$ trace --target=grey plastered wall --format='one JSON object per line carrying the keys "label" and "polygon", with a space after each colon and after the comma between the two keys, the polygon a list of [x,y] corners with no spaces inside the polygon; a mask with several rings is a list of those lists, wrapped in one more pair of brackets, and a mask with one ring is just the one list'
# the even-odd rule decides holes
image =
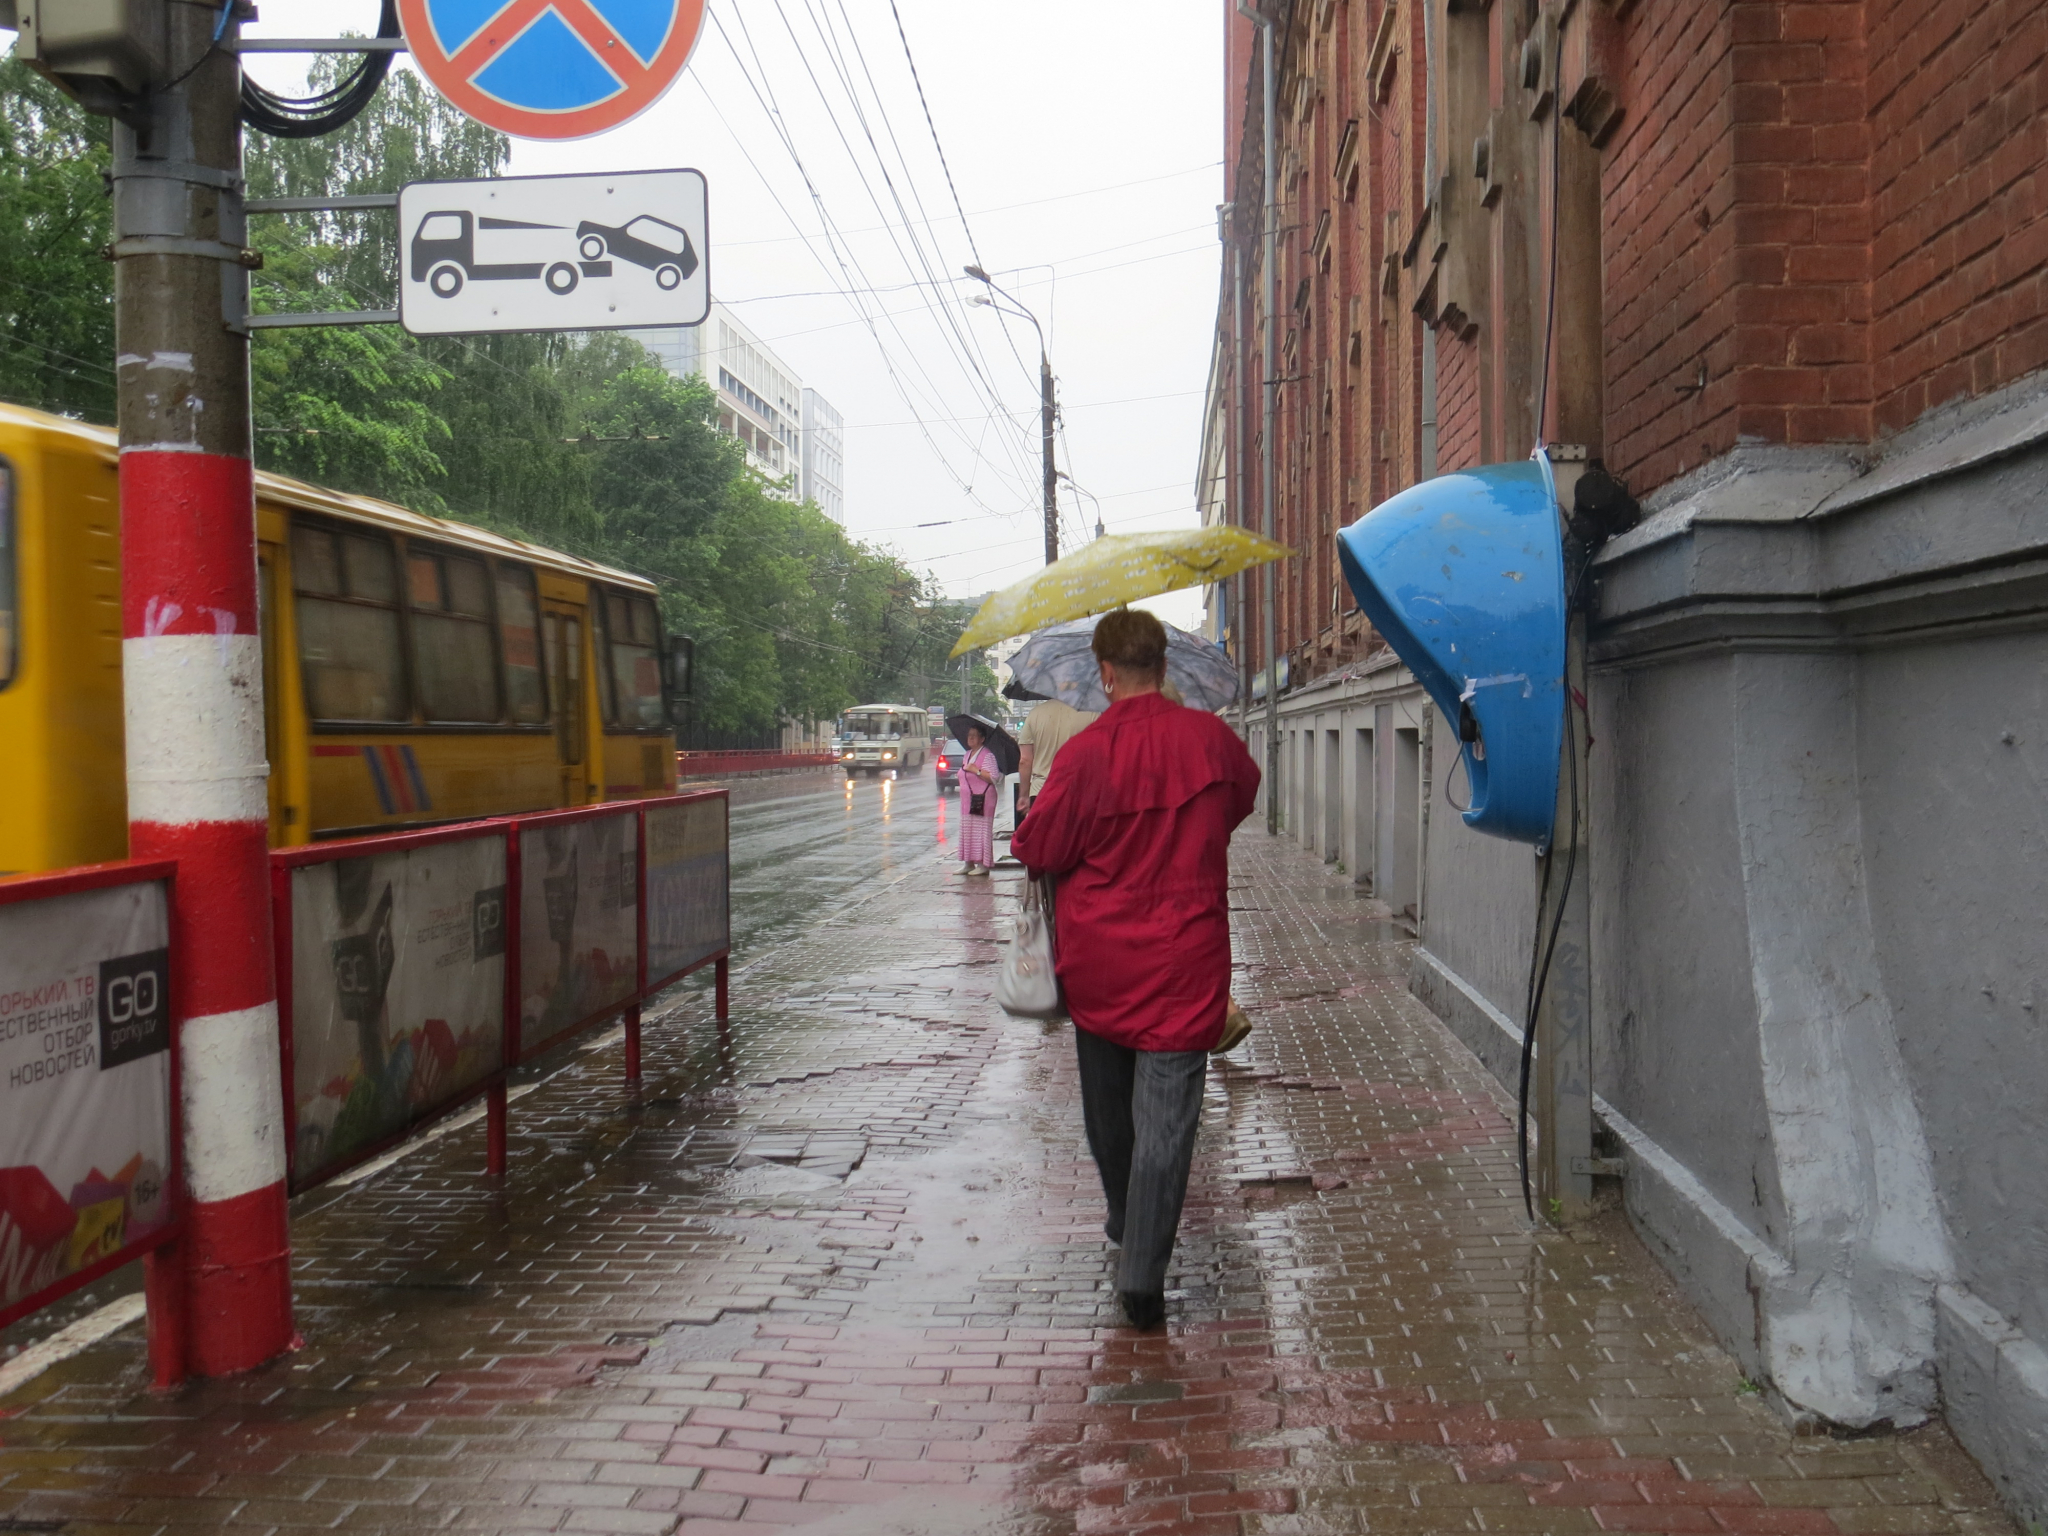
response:
{"label": "grey plastered wall", "polygon": [[1438,786],[1429,821],[1426,873],[1427,908],[1419,947],[1411,963],[1411,988],[1506,1085],[1516,1083],[1520,1061],[1513,1043],[1470,994],[1475,991],[1498,1012],[1519,1022],[1524,1011],[1529,957],[1532,948],[1538,865],[1532,848],[1471,832],[1456,809],[1469,791],[1458,763],[1456,726],[1437,709],[1433,726]]}
{"label": "grey plastered wall", "polygon": [[[1630,1215],[1738,1356],[1791,1405],[1846,1424],[1905,1423],[1940,1410],[2025,1519],[2048,1526],[2048,901],[2048,378],[1928,419],[1870,466],[1829,451],[1740,449],[1650,499],[1646,522],[1601,556],[1591,703],[1596,1088],[1627,1152]],[[1431,821],[1428,926],[1412,984],[1496,1068],[1518,1000],[1528,935],[1503,932],[1512,850],[1478,844],[1442,813]]]}
{"label": "grey plastered wall", "polygon": [[1599,669],[1590,681],[1593,888],[1594,1090],[1681,1159],[1698,1179],[1767,1237],[1777,1208],[1776,1172],[1765,1122],[1733,783],[1735,700],[1730,658],[1710,655],[1637,670]]}
{"label": "grey plastered wall", "polygon": [[2034,632],[1874,651],[1861,659],[1858,750],[1880,960],[1955,1247],[1957,1278],[2027,1335],[2048,1341],[2048,1141],[2041,1135],[2048,1099],[2048,634]]}

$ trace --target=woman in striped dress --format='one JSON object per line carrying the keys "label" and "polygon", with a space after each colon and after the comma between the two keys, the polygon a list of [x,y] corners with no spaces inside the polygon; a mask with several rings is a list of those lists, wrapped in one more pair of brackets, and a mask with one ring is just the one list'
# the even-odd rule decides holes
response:
{"label": "woman in striped dress", "polygon": [[[965,875],[989,875],[993,863],[994,815],[1002,776],[993,753],[986,747],[984,732],[970,725],[966,735],[967,754],[963,762],[958,784],[961,823],[960,850]],[[979,815],[973,810],[978,796],[981,807]]]}

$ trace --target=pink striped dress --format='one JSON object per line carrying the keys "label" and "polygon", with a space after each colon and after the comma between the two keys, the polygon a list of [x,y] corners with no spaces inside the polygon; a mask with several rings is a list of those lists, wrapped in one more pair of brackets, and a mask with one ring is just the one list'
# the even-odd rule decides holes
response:
{"label": "pink striped dress", "polygon": [[[979,747],[966,757],[958,783],[959,803],[961,820],[960,855],[963,863],[988,867],[994,864],[994,812],[1002,780],[993,754],[985,747]],[[976,816],[968,811],[976,791],[984,792],[984,815]],[[988,774],[994,783],[986,784],[965,770],[970,768],[977,768]]]}

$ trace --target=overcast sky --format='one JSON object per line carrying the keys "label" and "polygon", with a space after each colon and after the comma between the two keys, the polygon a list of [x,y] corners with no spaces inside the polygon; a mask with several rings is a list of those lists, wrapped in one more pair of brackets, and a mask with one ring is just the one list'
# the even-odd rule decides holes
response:
{"label": "overcast sky", "polygon": [[[1031,325],[967,304],[981,286],[959,274],[974,257],[1045,326],[1063,408],[1059,466],[1095,497],[1111,533],[1192,525],[1201,405],[1217,291],[1222,8],[1183,0],[1040,0],[1034,5],[895,0],[966,223],[957,214],[888,0],[715,0],[685,77],[654,108],[612,133],[567,144],[517,142],[512,174],[697,166],[710,180],[712,287],[806,384],[821,390],[846,419],[846,524],[857,537],[892,547],[959,597],[988,592],[1042,562],[1037,400],[1038,341]],[[307,36],[340,27],[374,31],[374,0],[264,0],[258,34]],[[1063,488],[1063,549],[1094,530],[1098,505]],[[1174,622],[1195,623],[1199,600],[1190,592],[1153,605]],[[294,65],[263,58],[258,76],[288,85]]]}

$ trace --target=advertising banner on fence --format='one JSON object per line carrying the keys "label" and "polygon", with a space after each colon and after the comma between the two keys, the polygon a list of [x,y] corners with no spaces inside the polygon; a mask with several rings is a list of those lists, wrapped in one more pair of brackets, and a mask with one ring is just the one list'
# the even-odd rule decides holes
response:
{"label": "advertising banner on fence", "polygon": [[636,812],[629,807],[616,815],[526,825],[521,831],[521,1051],[529,1054],[563,1031],[632,1000],[637,990],[637,931]]}
{"label": "advertising banner on fence", "polygon": [[503,1063],[506,870],[504,838],[485,836],[299,867],[292,871],[292,1067],[295,1132],[291,1172],[294,1189],[309,1187],[335,1165],[409,1127],[496,1072]]}
{"label": "advertising banner on fence", "polygon": [[172,1213],[166,1176],[172,1166],[170,1095],[172,1065],[166,892],[161,882],[151,881],[0,905],[0,1311],[48,1288],[137,1242],[169,1221]]}
{"label": "advertising banner on fence", "polygon": [[721,795],[687,802],[651,805],[646,808],[647,980],[651,987],[702,961],[729,948],[728,877],[728,800]]}

